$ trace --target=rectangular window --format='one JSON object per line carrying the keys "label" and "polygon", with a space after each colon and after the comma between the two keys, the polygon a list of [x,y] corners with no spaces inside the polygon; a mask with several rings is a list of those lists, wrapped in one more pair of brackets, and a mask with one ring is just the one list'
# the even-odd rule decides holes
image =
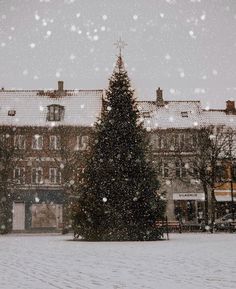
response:
{"label": "rectangular window", "polygon": [[54,105],[50,105],[48,106],[47,119],[49,121],[59,121],[63,120],[64,116],[65,109],[64,106],[63,106],[56,104],[52,104]]}
{"label": "rectangular window", "polygon": [[181,116],[184,117],[188,117],[188,112],[187,111],[183,111],[182,113],[181,111]]}
{"label": "rectangular window", "polygon": [[180,161],[176,161],[175,164],[175,171],[176,177],[181,178],[183,178],[187,176],[187,169],[186,164]]}
{"label": "rectangular window", "polygon": [[32,168],[32,184],[42,184],[43,182],[43,169],[41,168]]}
{"label": "rectangular window", "polygon": [[14,167],[13,173],[13,177],[16,184],[24,184],[25,182],[25,168],[23,167],[16,167],[15,169]]}
{"label": "rectangular window", "polygon": [[57,168],[49,168],[49,179],[51,184],[61,184],[61,173],[59,169]]}
{"label": "rectangular window", "polygon": [[164,178],[170,177],[169,176],[169,167],[168,163],[165,163],[164,161],[163,166],[163,174]]}
{"label": "rectangular window", "polygon": [[236,167],[235,163],[232,167],[232,179],[235,183],[236,179]]}
{"label": "rectangular window", "polygon": [[226,174],[226,170],[225,166],[221,165],[217,165],[216,168],[215,173],[216,177],[216,181],[222,182],[220,181],[225,181],[226,177],[227,178]]}
{"label": "rectangular window", "polygon": [[89,140],[88,136],[83,135],[79,135],[78,137],[77,135],[77,149],[80,150],[86,150],[88,145],[88,140]]}
{"label": "rectangular window", "polygon": [[50,139],[49,146],[50,150],[59,150],[60,148],[60,136],[52,135],[51,134]]}
{"label": "rectangular window", "polygon": [[14,138],[14,147],[18,149],[25,149],[26,143],[25,136],[23,135],[15,135]]}
{"label": "rectangular window", "polygon": [[39,135],[34,135],[32,141],[32,149],[37,150],[41,150],[43,147],[43,136]]}
{"label": "rectangular window", "polygon": [[180,162],[178,161],[175,162],[175,167],[176,177],[179,178],[181,177],[181,173]]}

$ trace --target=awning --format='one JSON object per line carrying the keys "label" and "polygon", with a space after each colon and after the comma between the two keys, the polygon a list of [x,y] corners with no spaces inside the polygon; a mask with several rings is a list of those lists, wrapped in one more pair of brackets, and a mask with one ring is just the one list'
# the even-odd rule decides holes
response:
{"label": "awning", "polygon": [[[232,201],[231,192],[230,190],[215,190],[214,193],[215,193],[215,197],[218,202],[230,202]],[[236,202],[236,192],[234,189],[233,194],[234,195],[233,198],[234,202]]]}

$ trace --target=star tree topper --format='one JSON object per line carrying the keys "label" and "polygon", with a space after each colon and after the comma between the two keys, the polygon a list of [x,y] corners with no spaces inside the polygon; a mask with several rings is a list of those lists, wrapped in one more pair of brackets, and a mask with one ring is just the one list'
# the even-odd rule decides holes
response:
{"label": "star tree topper", "polygon": [[118,50],[119,48],[119,56],[121,56],[121,52],[123,48],[124,49],[127,45],[121,38],[121,36],[118,41],[113,44],[117,47]]}

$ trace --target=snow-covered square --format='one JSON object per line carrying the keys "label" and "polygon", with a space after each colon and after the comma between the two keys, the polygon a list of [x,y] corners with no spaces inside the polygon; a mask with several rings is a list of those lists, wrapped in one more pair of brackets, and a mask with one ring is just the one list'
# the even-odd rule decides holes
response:
{"label": "snow-covered square", "polygon": [[86,242],[82,241],[72,242],[72,235],[9,235],[0,237],[0,289],[48,289],[55,288],[64,289],[68,288],[79,289],[167,289],[219,289],[236,288],[236,270],[235,265],[236,257],[235,244],[236,234],[197,234],[187,233],[185,234],[171,234],[170,241],[144,242]]}

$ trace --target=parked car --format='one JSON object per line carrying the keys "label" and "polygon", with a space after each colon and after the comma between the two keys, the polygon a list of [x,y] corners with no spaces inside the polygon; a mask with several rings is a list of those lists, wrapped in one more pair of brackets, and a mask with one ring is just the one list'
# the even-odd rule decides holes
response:
{"label": "parked car", "polygon": [[234,217],[234,223],[233,220],[233,215],[234,214],[230,213],[228,214],[227,214],[222,217],[215,220],[215,229],[218,230],[223,230],[236,229],[236,213]]}

